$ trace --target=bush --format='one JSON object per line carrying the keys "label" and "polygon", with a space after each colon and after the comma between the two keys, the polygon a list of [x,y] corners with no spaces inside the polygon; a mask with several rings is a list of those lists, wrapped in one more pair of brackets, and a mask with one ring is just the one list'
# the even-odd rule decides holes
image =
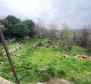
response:
{"label": "bush", "polygon": [[60,69],[58,69],[57,72],[56,76],[60,78],[61,77],[65,76],[65,74],[64,70]]}
{"label": "bush", "polygon": [[38,69],[37,72],[38,75],[40,79],[39,81],[42,82],[48,81],[50,77],[47,69],[45,68],[40,68],[42,69]]}
{"label": "bush", "polygon": [[63,28],[65,29],[61,32],[60,39],[60,43],[61,47],[65,50],[67,50],[71,49],[73,42],[73,37],[74,37],[73,33],[70,29],[66,28]]}

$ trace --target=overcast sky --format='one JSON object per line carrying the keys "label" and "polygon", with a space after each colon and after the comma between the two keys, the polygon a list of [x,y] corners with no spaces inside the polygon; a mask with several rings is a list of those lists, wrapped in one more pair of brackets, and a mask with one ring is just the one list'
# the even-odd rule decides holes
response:
{"label": "overcast sky", "polygon": [[91,0],[0,0],[0,17],[4,17],[8,15],[14,15],[22,19],[31,19],[35,20],[40,18],[40,19],[44,20],[44,22],[50,23],[54,23],[58,25],[61,25],[62,23],[66,23],[72,28],[78,28],[83,26],[84,25],[90,25],[91,23]]}

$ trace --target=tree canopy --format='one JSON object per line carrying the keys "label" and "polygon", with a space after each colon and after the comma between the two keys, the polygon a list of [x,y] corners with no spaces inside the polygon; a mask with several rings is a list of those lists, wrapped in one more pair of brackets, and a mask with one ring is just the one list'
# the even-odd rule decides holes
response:
{"label": "tree canopy", "polygon": [[29,30],[26,25],[21,22],[21,23],[16,24],[16,25],[13,29],[13,34],[17,35],[22,36],[28,35],[30,31]]}
{"label": "tree canopy", "polygon": [[0,19],[0,23],[2,23],[4,25],[5,29],[4,28],[4,33],[7,38],[18,37],[22,36],[23,37],[27,35],[31,37],[33,37],[35,34],[35,23],[31,20],[26,20],[22,21],[18,18],[14,16],[10,15],[9,15],[3,19]]}
{"label": "tree canopy", "polygon": [[30,31],[29,34],[30,37],[33,37],[35,33],[35,23],[31,20],[27,20],[23,21],[23,24],[25,24],[29,30]]}

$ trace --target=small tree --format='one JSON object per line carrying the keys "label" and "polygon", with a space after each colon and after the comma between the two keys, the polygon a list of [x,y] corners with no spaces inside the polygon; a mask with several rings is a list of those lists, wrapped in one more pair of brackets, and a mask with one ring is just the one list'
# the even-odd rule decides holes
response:
{"label": "small tree", "polygon": [[74,37],[73,33],[66,24],[65,26],[64,24],[63,28],[64,28],[62,32],[61,33],[60,37],[61,41],[60,39],[60,44],[63,49],[67,49],[66,50],[71,48],[73,43],[73,37]]}
{"label": "small tree", "polygon": [[13,33],[13,29],[16,25],[17,24],[21,22],[20,19],[19,19],[14,16],[10,15],[6,17],[6,18],[2,20],[2,24],[4,25],[5,29],[4,30],[4,34],[10,38],[11,38]]}

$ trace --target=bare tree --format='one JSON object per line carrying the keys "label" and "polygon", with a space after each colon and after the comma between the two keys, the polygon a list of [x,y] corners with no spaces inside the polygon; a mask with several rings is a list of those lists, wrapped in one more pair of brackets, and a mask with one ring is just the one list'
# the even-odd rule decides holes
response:
{"label": "bare tree", "polygon": [[49,27],[50,28],[48,36],[50,41],[53,43],[57,42],[58,38],[57,33],[57,26],[53,24],[49,25]]}
{"label": "bare tree", "polygon": [[38,38],[42,38],[48,35],[48,31],[45,25],[45,23],[44,23],[39,19],[38,18],[38,23],[36,25],[36,37]]}
{"label": "bare tree", "polygon": [[77,44],[75,45],[78,45],[82,47],[87,48],[88,51],[91,50],[91,30],[90,26],[84,26],[83,29],[82,28],[79,32],[75,32],[74,38],[75,36],[74,40],[75,38],[74,42]]}
{"label": "bare tree", "polygon": [[91,51],[91,29],[89,29],[88,32],[87,43],[87,50],[90,51]]}

